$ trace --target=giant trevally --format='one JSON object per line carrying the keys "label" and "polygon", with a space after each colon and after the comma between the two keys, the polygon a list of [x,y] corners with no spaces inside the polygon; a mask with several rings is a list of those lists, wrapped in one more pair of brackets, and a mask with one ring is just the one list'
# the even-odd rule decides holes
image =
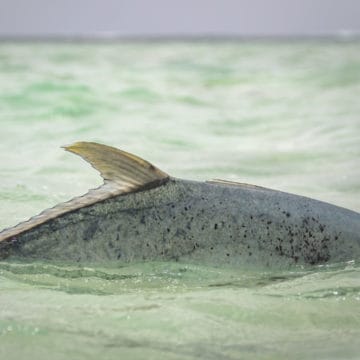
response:
{"label": "giant trevally", "polygon": [[64,148],[82,157],[99,171],[104,180],[104,184],[84,195],[46,210],[26,221],[0,232],[0,258],[55,260],[77,262],[113,260],[127,262],[133,261],[170,260],[216,265],[226,265],[287,266],[293,264],[318,264],[356,259],[360,257],[360,214],[331,204],[300,196],[251,185],[220,180],[201,182],[183,180],[171,177],[148,162],[134,155],[112,147],[90,142],[78,142]]}

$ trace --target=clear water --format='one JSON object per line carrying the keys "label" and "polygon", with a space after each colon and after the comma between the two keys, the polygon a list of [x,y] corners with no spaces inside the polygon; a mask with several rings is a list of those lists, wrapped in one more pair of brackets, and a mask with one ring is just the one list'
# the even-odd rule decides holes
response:
{"label": "clear water", "polygon": [[[92,43],[0,43],[0,228],[10,226],[46,208],[80,194],[102,182],[97,174],[84,161],[62,151],[59,147],[77,140],[99,141],[143,156],[173,176],[201,180],[212,178],[238,180],[309,196],[360,211],[360,42],[318,42],[236,42]],[[360,352],[360,269],[358,259],[347,263],[309,268],[296,267],[287,271],[216,268],[175,263],[117,264],[78,267],[71,264],[0,262],[0,358],[76,359],[199,359],[358,359]]]}

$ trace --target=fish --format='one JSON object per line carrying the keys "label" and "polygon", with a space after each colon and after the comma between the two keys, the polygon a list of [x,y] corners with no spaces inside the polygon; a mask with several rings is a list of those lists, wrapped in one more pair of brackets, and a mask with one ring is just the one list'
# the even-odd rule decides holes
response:
{"label": "fish", "polygon": [[217,266],[289,267],[295,265],[314,265],[355,260],[360,257],[360,213],[310,198],[253,185],[223,180],[193,181],[172,177],[149,162],[135,155],[113,147],[93,142],[77,142],[64,148],[68,151],[80,156],[99,172],[104,181],[103,185],[69,201],[57,205],[15,226],[0,232],[0,259],[10,259],[56,261],[79,263],[113,261],[122,263],[152,261],[176,261]]}

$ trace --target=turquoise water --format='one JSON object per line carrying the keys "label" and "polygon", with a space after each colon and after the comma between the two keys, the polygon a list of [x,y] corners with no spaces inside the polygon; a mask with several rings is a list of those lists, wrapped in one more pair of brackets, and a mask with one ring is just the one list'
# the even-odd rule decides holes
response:
{"label": "turquoise water", "polygon": [[[219,178],[246,182],[309,196],[360,211],[360,42],[308,42],[253,42],[63,43],[0,43],[0,228],[9,226],[100,184],[102,180],[89,165],[58,147],[79,140],[97,141],[116,146],[142,156],[173,176],[200,180]],[[347,263],[309,268],[298,267],[282,272],[261,269],[257,271],[216,268],[175,263],[115,264],[76,267],[72,264],[0,262],[0,358],[13,359],[33,358],[52,359],[78,358],[83,359],[113,358],[144,359],[289,359],[356,359],[360,351],[360,270],[357,258]]]}

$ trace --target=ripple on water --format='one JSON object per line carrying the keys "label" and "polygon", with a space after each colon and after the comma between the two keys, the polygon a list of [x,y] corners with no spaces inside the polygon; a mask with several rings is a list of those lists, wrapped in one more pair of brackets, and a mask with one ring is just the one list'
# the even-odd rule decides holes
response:
{"label": "ripple on water", "polygon": [[[360,176],[359,156],[360,130],[358,125],[360,80],[359,42],[302,42],[294,43],[230,42],[160,43],[34,44],[0,43],[0,163],[2,178],[0,186],[0,223],[7,226],[33,215],[57,202],[85,192],[100,181],[88,166],[60,151],[57,147],[79,140],[100,141],[144,156],[174,176],[204,180],[212,177],[236,180],[298,193],[359,210],[360,202],[358,180]],[[360,351],[360,277],[358,264],[354,263],[277,271],[273,270],[223,269],[175,263],[115,264],[76,266],[70,264],[31,262],[4,262],[0,263],[0,358],[12,359],[33,358],[66,358],[70,352],[78,359],[118,358],[189,359],[303,359],[356,358]]]}

